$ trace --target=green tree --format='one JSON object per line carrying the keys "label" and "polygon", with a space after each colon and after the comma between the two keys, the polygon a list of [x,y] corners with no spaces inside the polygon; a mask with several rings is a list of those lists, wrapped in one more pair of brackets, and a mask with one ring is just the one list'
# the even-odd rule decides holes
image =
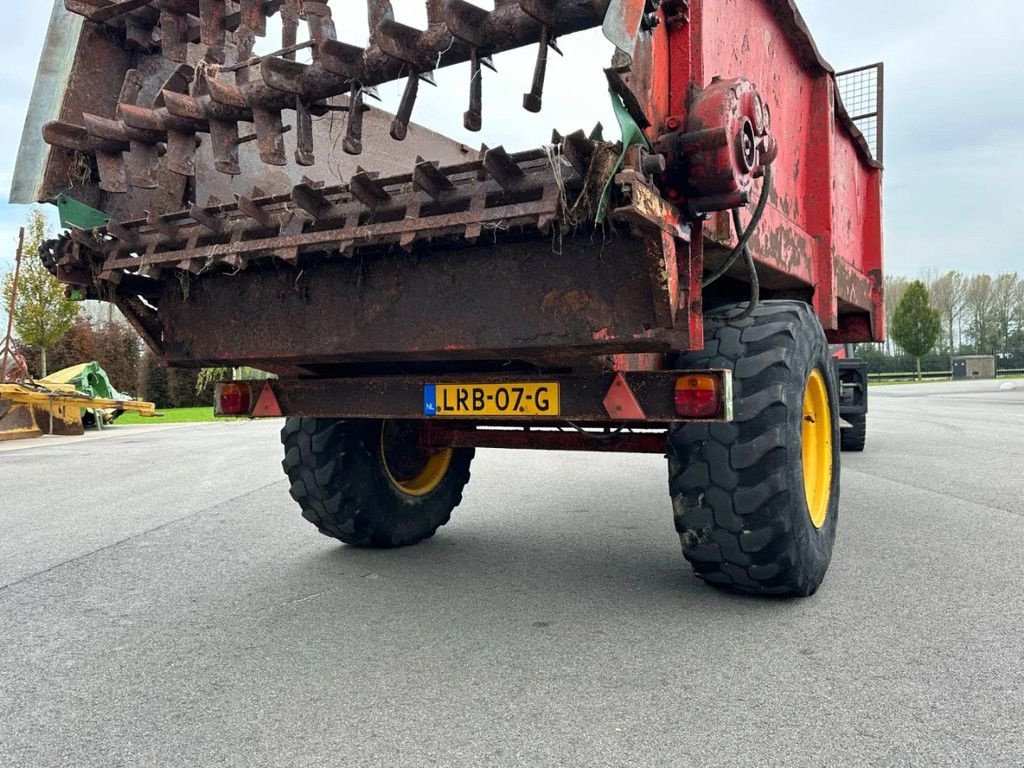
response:
{"label": "green tree", "polygon": [[40,350],[41,377],[47,374],[46,353],[66,335],[79,311],[79,303],[66,300],[64,287],[46,269],[37,255],[40,247],[49,235],[46,218],[39,210],[33,210],[29,215],[26,229],[16,306],[12,306],[13,281],[13,270],[6,275],[3,282],[3,289],[7,311],[14,314],[14,327],[17,334],[24,343]]}
{"label": "green tree", "polygon": [[940,313],[929,305],[928,292],[923,282],[918,280],[909,284],[894,312],[890,332],[893,339],[905,352],[915,358],[916,363],[917,379],[921,380],[921,357],[933,349],[939,337],[942,322]]}
{"label": "green tree", "polygon": [[[884,280],[884,308],[886,320],[886,327],[891,327],[894,313],[909,283],[906,277],[886,274]],[[898,352],[893,348],[893,341],[891,336],[885,343],[887,354],[894,355]]]}

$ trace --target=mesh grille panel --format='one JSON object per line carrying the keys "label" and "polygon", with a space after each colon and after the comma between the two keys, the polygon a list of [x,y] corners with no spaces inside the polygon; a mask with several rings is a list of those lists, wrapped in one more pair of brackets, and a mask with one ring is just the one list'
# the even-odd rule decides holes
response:
{"label": "mesh grille panel", "polygon": [[854,123],[864,135],[873,156],[881,162],[882,158],[881,136],[883,121],[883,71],[881,63],[836,74],[836,81],[841,100]]}

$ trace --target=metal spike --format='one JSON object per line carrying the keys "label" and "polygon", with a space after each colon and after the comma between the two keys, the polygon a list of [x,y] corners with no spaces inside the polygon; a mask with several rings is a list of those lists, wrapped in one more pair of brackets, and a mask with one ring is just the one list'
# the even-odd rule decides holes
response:
{"label": "metal spike", "polygon": [[403,141],[406,137],[408,130],[408,126],[418,93],[419,85],[419,77],[413,74],[408,79],[398,110],[392,122],[390,133],[391,137],[398,141]]}
{"label": "metal spike", "polygon": [[249,109],[249,105],[246,99],[244,91],[239,87],[226,82],[216,77],[205,76],[198,85],[198,93],[208,93],[212,99],[220,105],[233,108],[241,113]]}
{"label": "metal spike", "polygon": [[304,79],[310,69],[309,65],[304,64],[277,57],[270,57],[260,62],[260,71],[264,84],[271,88],[300,96],[307,90]]}
{"label": "metal spike", "polygon": [[185,63],[187,58],[188,31],[187,16],[178,14],[165,9],[160,11],[160,20],[161,46],[164,57],[178,63]]}
{"label": "metal spike", "polygon": [[[281,43],[283,49],[289,49],[296,45],[298,37],[299,17],[299,10],[297,0],[283,0],[280,9],[280,13],[282,21],[282,38]],[[291,61],[296,61],[296,52],[292,50],[283,54],[283,57]]]}
{"label": "metal spike", "polygon": [[[324,40],[320,47],[320,64],[325,71],[348,79],[357,81],[363,78],[365,49],[336,40]],[[266,69],[268,65],[273,65],[273,60],[267,60],[261,69]]]}
{"label": "metal spike", "polygon": [[[235,62],[238,63],[247,61],[252,57],[255,47],[255,38],[258,33],[254,30],[248,27],[241,27],[236,31],[234,36],[235,42]],[[235,72],[235,80],[236,84],[244,85],[250,81],[251,75],[251,68],[247,67],[242,67]]]}
{"label": "metal spike", "polygon": [[240,26],[250,29],[256,35],[262,37],[266,35],[266,22],[267,18],[265,13],[263,0],[240,0]]}
{"label": "metal spike", "polygon": [[352,195],[371,211],[375,211],[383,204],[389,201],[393,198],[376,179],[376,174],[371,174],[357,166],[357,172],[350,180],[349,185]]}
{"label": "metal spike", "polygon": [[153,26],[145,23],[133,16],[128,16],[124,19],[125,31],[125,48],[130,51],[149,51],[154,45],[154,30]]}
{"label": "metal spike", "polygon": [[417,155],[416,163],[413,174],[413,181],[414,187],[427,193],[432,198],[437,200],[456,188],[447,176],[439,168],[439,162],[427,161]]}
{"label": "metal spike", "polygon": [[147,224],[169,240],[178,240],[180,231],[178,226],[166,220],[160,215],[146,210],[147,220]]}
{"label": "metal spike", "polygon": [[100,181],[99,186],[101,190],[113,193],[126,193],[128,189],[126,168],[123,153],[129,148],[126,142],[105,141],[90,136],[85,128],[60,121],[53,121],[43,126],[43,138],[46,143],[64,148],[89,154],[95,154]]}
{"label": "metal spike", "polygon": [[205,59],[214,63],[223,64],[225,60],[225,5],[224,0],[199,0],[200,16],[200,42],[207,47]]}
{"label": "metal spike", "polygon": [[468,130],[476,132],[481,130],[482,126],[482,78],[481,61],[479,49],[474,47],[471,52],[471,75],[469,108],[464,114],[464,127]]}
{"label": "metal spike", "polygon": [[292,201],[299,207],[305,211],[316,221],[326,217],[334,207],[323,192],[308,181],[304,181],[293,188],[291,193]]}
{"label": "metal spike", "polygon": [[424,44],[425,33],[415,28],[399,23],[387,17],[376,31],[375,41],[380,50],[386,55],[399,60],[411,66],[415,72],[432,69],[436,65],[437,51],[428,44]]}
{"label": "metal spike", "polygon": [[[282,215],[282,221],[280,231],[281,237],[289,237],[302,234],[309,220],[297,211],[288,211]],[[281,256],[287,260],[291,260],[286,257]],[[295,253],[297,257],[297,248]]]}
{"label": "metal spike", "polygon": [[195,175],[195,159],[197,146],[199,142],[195,134],[169,130],[167,146],[167,166],[168,170],[179,175],[190,177]]}
{"label": "metal spike", "polygon": [[277,166],[284,166],[288,164],[283,136],[285,131],[281,111],[258,108],[252,108],[254,126],[256,131],[259,153],[262,161],[267,164]]}
{"label": "metal spike", "polygon": [[222,233],[225,229],[225,216],[222,214],[211,214],[208,209],[200,207],[193,203],[190,207],[189,214],[196,222],[210,231],[216,233]]}
{"label": "metal spike", "polygon": [[464,0],[447,0],[445,19],[446,26],[451,34],[474,48],[486,48],[490,43],[486,36],[485,31],[490,12]]}
{"label": "metal spike", "polygon": [[[399,244],[402,249],[407,252],[411,252],[417,239],[417,232],[409,231],[400,234]],[[405,217],[408,219],[415,219],[419,218],[421,209],[421,201],[418,199],[414,199],[406,206]]]}
{"label": "metal spike", "polygon": [[371,40],[376,42],[376,35],[377,31],[386,20],[394,20],[394,14],[390,0],[367,0],[367,13]]}
{"label": "metal spike", "polygon": [[124,142],[137,141],[156,144],[164,138],[163,131],[133,129],[119,119],[113,120],[88,113],[83,113],[83,121],[85,129],[89,136],[98,139],[123,144]]}
{"label": "metal spike", "polygon": [[128,179],[131,186],[142,189],[155,189],[159,186],[153,171],[157,166],[158,154],[157,145],[136,141],[131,141],[129,151],[125,156],[127,164]]}
{"label": "metal spike", "polygon": [[302,15],[306,20],[310,37],[316,44],[312,49],[312,57],[314,61],[318,60],[320,55],[320,47],[325,41],[335,39],[337,35],[336,28],[332,16],[332,12],[326,1],[322,2],[315,2],[307,0],[302,3]]}
{"label": "metal spike", "polygon": [[444,0],[426,0],[426,10],[428,27],[432,27],[443,24],[445,20],[445,15]]}
{"label": "metal spike", "polygon": [[118,99],[118,105],[127,104],[136,105],[143,86],[143,79],[138,70],[131,69],[126,72],[123,80],[121,90]]}
{"label": "metal spike", "polygon": [[227,175],[236,176],[241,174],[238,149],[239,139],[238,124],[234,122],[211,121],[209,122],[211,137],[211,145],[214,158],[214,165],[216,170]]}
{"label": "metal spike", "polygon": [[581,178],[585,177],[590,166],[594,151],[594,142],[587,138],[581,129],[565,137],[562,144],[562,153],[569,161],[577,173]]}
{"label": "metal spike", "polygon": [[[163,116],[154,109],[125,104],[119,104],[116,111],[117,121],[133,131],[144,132],[151,132],[153,142],[159,141],[165,132]],[[176,121],[169,113],[167,117],[171,123]]]}
{"label": "metal spike", "polygon": [[548,50],[551,39],[551,34],[549,26],[542,26],[538,53],[530,92],[524,94],[523,105],[524,109],[532,113],[540,113],[542,106],[542,98],[546,74]]}
{"label": "metal spike", "polygon": [[271,229],[279,224],[273,216],[263,209],[263,207],[254,201],[266,195],[259,188],[254,188],[251,197],[237,194],[235,195],[239,211],[263,226]]}
{"label": "metal spike", "polygon": [[49,144],[88,153],[98,149],[110,153],[119,153],[128,150],[128,142],[119,139],[114,141],[101,139],[91,135],[84,127],[61,121],[53,121],[44,125],[43,130],[44,141]]}
{"label": "metal spike", "polygon": [[350,97],[345,137],[342,144],[343,151],[351,155],[358,155],[362,153],[362,136],[364,107],[363,102],[363,90],[358,83],[353,83]]}
{"label": "metal spike", "polygon": [[86,17],[90,21],[98,24],[110,21],[142,7],[148,4],[149,0],[122,0],[119,2],[96,6],[98,4],[92,4],[95,10],[91,10]]}
{"label": "metal spike", "polygon": [[296,143],[295,160],[298,165],[306,167],[315,165],[313,130],[312,115],[308,104],[303,99],[296,97]]}
{"label": "metal spike", "polygon": [[129,247],[132,248],[138,245],[140,241],[138,233],[123,226],[121,223],[110,220],[107,224],[107,233],[116,238]]}
{"label": "metal spike", "polygon": [[[195,130],[187,130],[195,125],[197,129],[201,127],[201,121],[176,120],[173,126],[169,124],[167,131],[167,170],[182,176],[196,176],[196,148],[200,142]],[[154,109],[158,110],[166,107],[169,99],[188,94],[188,87],[196,78],[196,71],[186,65],[178,65],[164,83],[154,102]],[[119,117],[127,113],[123,105],[118,108]]]}
{"label": "metal spike", "polygon": [[488,145],[486,143],[482,143],[478,153],[478,160],[479,164],[476,176],[477,180],[482,182],[487,180],[488,173],[484,165],[483,161],[489,149]]}
{"label": "metal spike", "polygon": [[506,190],[516,188],[525,176],[521,168],[510,157],[503,147],[499,146],[485,152],[483,159],[484,166],[489,174]]}

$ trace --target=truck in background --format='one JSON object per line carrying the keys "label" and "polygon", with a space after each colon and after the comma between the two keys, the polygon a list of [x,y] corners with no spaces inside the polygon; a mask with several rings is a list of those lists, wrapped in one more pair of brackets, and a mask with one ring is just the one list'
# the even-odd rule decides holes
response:
{"label": "truck in background", "polygon": [[867,364],[864,360],[856,358],[853,344],[831,345],[835,368],[835,373],[840,389],[839,396],[840,434],[841,450],[855,452],[863,451],[866,443],[866,432],[868,408],[868,387]]}

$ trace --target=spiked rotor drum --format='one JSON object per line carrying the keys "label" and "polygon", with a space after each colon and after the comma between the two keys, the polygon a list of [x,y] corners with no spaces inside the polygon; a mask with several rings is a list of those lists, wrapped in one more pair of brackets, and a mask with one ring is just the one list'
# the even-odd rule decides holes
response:
{"label": "spiked rotor drum", "polygon": [[[67,0],[67,7],[121,46],[126,72],[115,108],[103,116],[83,109],[81,123],[54,121],[43,128],[46,142],[91,160],[96,186],[107,195],[111,219],[103,231],[76,232],[62,242],[59,258],[66,276],[89,267],[100,283],[118,281],[127,273],[143,286],[166,270],[202,271],[219,262],[232,269],[244,268],[254,259],[270,256],[294,263],[304,251],[348,253],[365,245],[397,244],[409,250],[417,240],[455,235],[474,241],[484,229],[514,226],[547,228],[567,196],[580,190],[596,145],[581,133],[558,139],[563,156],[557,175],[543,150],[514,154],[484,145],[475,157],[467,148],[419,128],[409,162],[400,166],[378,140],[364,144],[364,124],[383,115],[364,104],[379,84],[406,77],[405,91],[388,130],[392,140],[407,141],[420,85],[433,82],[434,69],[464,62],[469,63],[465,128],[476,131],[482,126],[483,72],[494,53],[530,44],[540,46],[531,89],[522,99],[525,110],[540,111],[548,54],[559,36],[601,25],[609,0],[498,0],[490,12],[463,0],[428,0],[425,30],[397,22],[390,0],[367,0],[369,46],[362,48],[340,41],[335,11],[355,0]],[[268,44],[274,52],[256,56],[256,39],[267,36],[274,16],[279,17],[281,38]],[[331,133],[324,133],[317,117],[330,116]],[[298,52],[309,49],[309,63],[298,62]]]}

